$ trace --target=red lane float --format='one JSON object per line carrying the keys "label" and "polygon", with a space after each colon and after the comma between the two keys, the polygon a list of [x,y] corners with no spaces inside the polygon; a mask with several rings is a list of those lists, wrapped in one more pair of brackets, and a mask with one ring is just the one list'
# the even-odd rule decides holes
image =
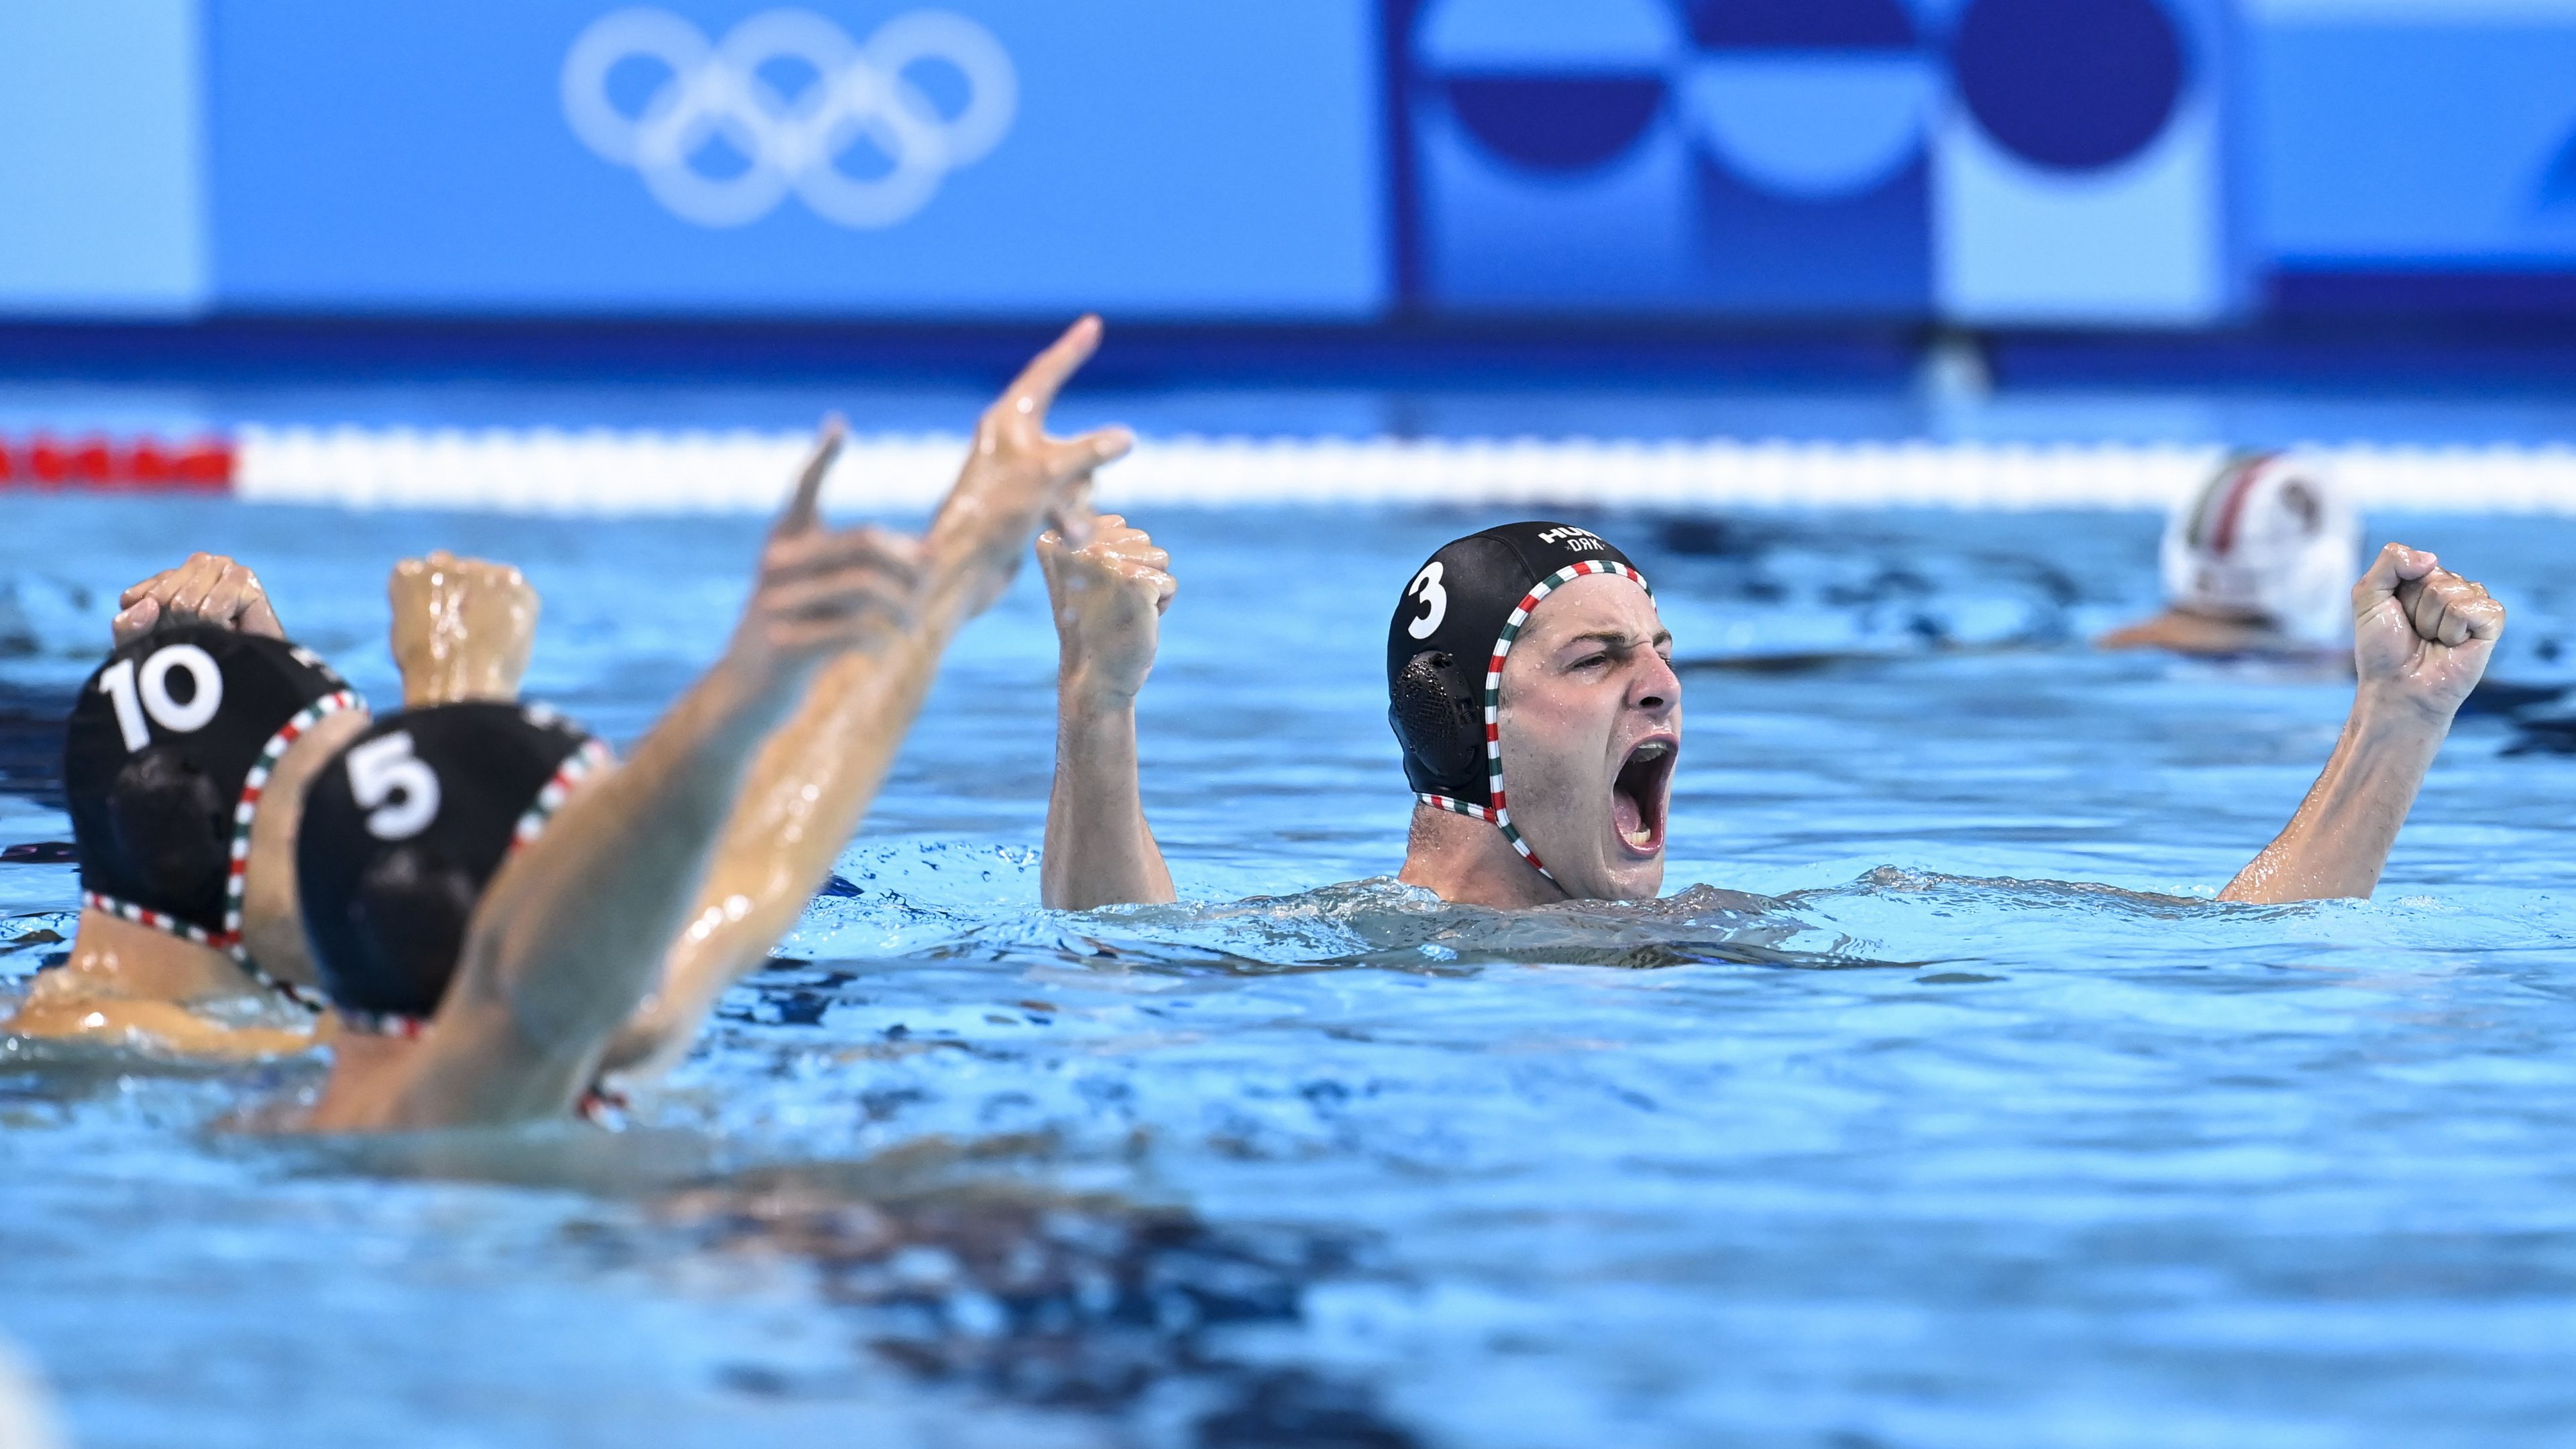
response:
{"label": "red lane float", "polygon": [[43,491],[105,491],[229,493],[235,477],[235,447],[229,439],[211,435],[174,443],[149,434],[117,437],[96,433],[72,437],[42,432],[21,436],[0,435],[0,488]]}

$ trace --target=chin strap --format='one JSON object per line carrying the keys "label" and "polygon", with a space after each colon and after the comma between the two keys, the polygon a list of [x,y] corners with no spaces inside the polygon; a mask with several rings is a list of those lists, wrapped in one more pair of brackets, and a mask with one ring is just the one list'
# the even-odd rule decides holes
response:
{"label": "chin strap", "polygon": [[1499,827],[1518,853],[1528,864],[1553,883],[1558,883],[1516,829],[1509,824],[1507,815],[1503,811],[1444,795],[1421,793],[1416,796],[1417,800],[1441,810],[1485,821]]}

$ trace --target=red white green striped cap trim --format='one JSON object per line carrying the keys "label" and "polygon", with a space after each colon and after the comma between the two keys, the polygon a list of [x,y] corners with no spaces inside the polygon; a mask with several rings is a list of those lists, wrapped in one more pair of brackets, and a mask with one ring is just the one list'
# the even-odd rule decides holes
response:
{"label": "red white green striped cap trim", "polygon": [[266,743],[247,776],[234,812],[227,875],[223,930],[213,931],[99,892],[84,892],[83,905],[229,955],[253,981],[313,1011],[320,1011],[327,1004],[322,994],[270,974],[253,961],[242,938],[244,897],[252,824],[268,780],[285,752],[320,719],[361,704],[354,692],[345,688],[314,701],[287,721]]}
{"label": "red white green striped cap trim", "polygon": [[[584,778],[612,761],[613,755],[605,740],[588,739],[562,763],[515,825],[509,851],[513,854],[540,836],[573,789]],[[417,1041],[428,1031],[431,1022],[426,1018],[341,1008],[338,1013],[346,1027],[354,1031]],[[593,1116],[587,1097],[583,1109],[585,1116]]]}
{"label": "red white green striped cap trim", "polygon": [[[430,1033],[434,1024],[428,1019],[391,1014],[370,1013],[343,1008],[337,1012],[345,1028],[356,1032],[411,1041],[424,1040]],[[631,1103],[626,1095],[594,1084],[585,1091],[575,1106],[575,1115],[608,1131],[620,1131],[627,1127]]]}
{"label": "red white green striped cap trim", "polygon": [[560,765],[515,826],[511,850],[515,852],[538,837],[580,781],[612,760],[611,750],[603,740],[593,738],[586,741]]}
{"label": "red white green striped cap trim", "polygon": [[1652,598],[1653,590],[1641,574],[1625,564],[1609,560],[1588,560],[1564,567],[1535,584],[1511,611],[1492,650],[1485,686],[1484,713],[1489,782],[1489,806],[1479,806],[1443,795],[1421,794],[1416,798],[1433,807],[1489,821],[1499,827],[1516,851],[1552,883],[1555,879],[1510,819],[1499,739],[1500,687],[1506,659],[1537,603],[1572,580],[1588,575],[1613,574],[1632,580]]}

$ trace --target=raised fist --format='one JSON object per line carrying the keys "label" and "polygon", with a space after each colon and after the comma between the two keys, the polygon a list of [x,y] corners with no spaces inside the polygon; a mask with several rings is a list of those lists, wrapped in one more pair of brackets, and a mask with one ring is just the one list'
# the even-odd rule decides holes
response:
{"label": "raised fist", "polygon": [[112,639],[116,647],[161,628],[206,624],[282,640],[284,631],[256,574],[229,557],[200,552],[191,555],[182,565],[161,572],[129,587],[119,597],[119,612],[112,621]]}
{"label": "raised fist", "polygon": [[2481,585],[2440,568],[2435,554],[2394,543],[2386,545],[2353,590],[2356,668],[2362,692],[2409,705],[2445,725],[2480,679],[2505,626],[2506,610]]}
{"label": "raised fist", "polygon": [[529,662],[540,606],[539,596],[515,567],[479,559],[461,558],[442,550],[396,563],[389,580],[392,650],[403,680],[405,706],[415,707],[475,700],[514,701]]}
{"label": "raised fist", "polygon": [[1132,699],[1143,686],[1157,654],[1159,618],[1178,588],[1168,569],[1168,554],[1143,531],[1126,525],[1122,516],[1098,515],[1090,542],[1072,548],[1057,531],[1040,535],[1036,550],[1046,579],[1060,643],[1060,682],[1101,702]]}

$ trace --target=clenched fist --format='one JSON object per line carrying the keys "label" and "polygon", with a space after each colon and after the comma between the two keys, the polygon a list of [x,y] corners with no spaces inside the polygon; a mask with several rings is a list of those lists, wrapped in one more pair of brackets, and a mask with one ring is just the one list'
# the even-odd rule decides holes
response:
{"label": "clenched fist", "polygon": [[1056,531],[1041,535],[1036,546],[1060,639],[1060,686],[1098,702],[1131,701],[1146,681],[1158,648],[1159,618],[1177,591],[1167,555],[1144,531],[1127,526],[1121,515],[1098,515],[1090,541],[1076,549]]}
{"label": "clenched fist", "polygon": [[2353,590],[2356,667],[2362,692],[2405,703],[2445,726],[2481,677],[2505,626],[2506,610],[2481,585],[2440,568],[2435,554],[2392,543],[2386,546]]}
{"label": "clenched fist", "polygon": [[162,571],[124,590],[111,626],[113,643],[118,647],[158,629],[197,624],[231,628],[247,634],[283,639],[284,632],[259,580],[251,570],[228,557],[200,552],[191,555],[181,566]]}
{"label": "clenched fist", "polygon": [[392,614],[392,650],[403,680],[405,705],[412,707],[480,700],[514,701],[527,668],[540,607],[539,596],[515,567],[436,551],[396,563],[388,582]]}

